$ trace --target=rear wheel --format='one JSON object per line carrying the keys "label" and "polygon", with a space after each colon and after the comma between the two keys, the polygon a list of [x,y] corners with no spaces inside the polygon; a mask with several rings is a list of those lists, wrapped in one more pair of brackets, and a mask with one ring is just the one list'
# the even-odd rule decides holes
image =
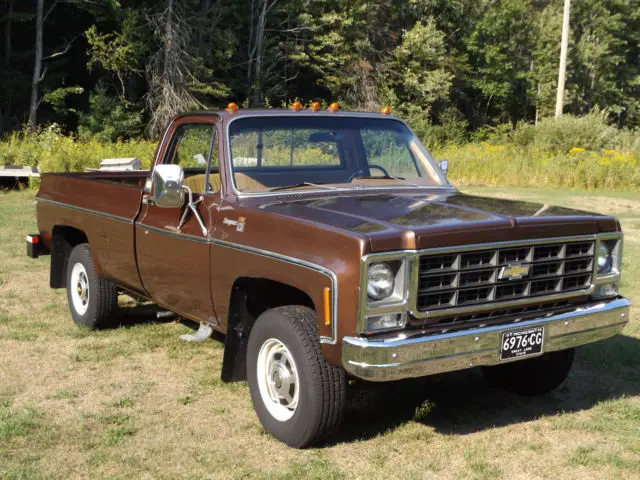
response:
{"label": "rear wheel", "polygon": [[570,349],[547,353],[539,357],[491,367],[483,367],[483,374],[491,386],[504,389],[520,395],[531,396],[544,394],[556,388],[568,377],[574,358],[574,348]]}
{"label": "rear wheel", "polygon": [[70,309],[74,322],[78,325],[94,329],[105,326],[107,321],[117,307],[117,288],[112,282],[98,277],[96,273],[91,255],[90,247],[86,244],[79,244],[72,249],[67,266],[67,296]]}
{"label": "rear wheel", "polygon": [[267,310],[255,322],[249,336],[247,351],[247,374],[249,387],[255,411],[265,430],[276,438],[293,447],[301,448],[326,440],[336,432],[341,422],[344,408],[346,383],[344,370],[327,363],[320,349],[317,332],[316,315],[310,308],[298,306],[288,306]]}

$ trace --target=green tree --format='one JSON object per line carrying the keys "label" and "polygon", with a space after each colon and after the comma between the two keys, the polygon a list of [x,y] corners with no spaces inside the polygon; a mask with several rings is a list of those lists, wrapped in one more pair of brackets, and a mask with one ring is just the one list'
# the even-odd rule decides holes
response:
{"label": "green tree", "polygon": [[480,17],[475,23],[475,28],[469,40],[470,59],[475,72],[470,84],[480,92],[478,107],[484,111],[485,122],[493,118],[501,122],[508,121],[514,122],[526,116],[531,100],[528,96],[528,81],[531,69],[531,53],[533,49],[533,31],[532,4],[530,0],[482,0],[483,11]]}

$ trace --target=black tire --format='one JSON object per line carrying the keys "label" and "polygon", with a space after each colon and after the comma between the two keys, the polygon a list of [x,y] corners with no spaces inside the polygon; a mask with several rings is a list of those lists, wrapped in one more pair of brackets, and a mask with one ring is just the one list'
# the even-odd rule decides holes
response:
{"label": "black tire", "polygon": [[[117,306],[118,298],[116,285],[109,281],[97,276],[91,255],[89,244],[79,244],[73,248],[67,263],[66,281],[67,289],[67,297],[73,320],[78,325],[93,329],[105,327]],[[76,265],[80,272],[85,274],[80,281],[72,281],[73,273]],[[79,292],[86,284],[86,303],[83,296]],[[77,295],[73,293],[75,288]]]}
{"label": "black tire", "polygon": [[574,348],[547,353],[539,357],[491,367],[483,367],[483,373],[490,386],[500,388],[524,396],[534,396],[544,394],[556,388],[568,377],[574,358]]}
{"label": "black tire", "polygon": [[[346,390],[346,378],[344,370],[327,363],[321,351],[317,331],[317,318],[312,309],[300,306],[286,306],[268,310],[258,317],[249,335],[247,350],[247,378],[253,404],[257,415],[265,430],[274,437],[292,447],[301,448],[327,441],[337,432],[341,423],[345,404]],[[292,357],[299,380],[297,384],[298,401],[291,417],[286,419],[278,419],[271,413],[261,393],[258,377],[258,365],[261,349],[274,339],[284,345]]]}

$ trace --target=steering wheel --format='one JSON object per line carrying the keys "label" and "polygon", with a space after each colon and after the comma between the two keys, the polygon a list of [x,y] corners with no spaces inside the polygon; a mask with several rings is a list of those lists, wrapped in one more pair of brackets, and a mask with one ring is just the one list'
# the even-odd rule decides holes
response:
{"label": "steering wheel", "polygon": [[[387,171],[384,167],[377,165],[369,165],[369,169],[377,169],[383,172],[385,176],[381,178],[394,178]],[[363,169],[359,169],[353,173],[349,178],[347,182],[348,183],[352,181],[353,179],[366,173],[367,172]]]}

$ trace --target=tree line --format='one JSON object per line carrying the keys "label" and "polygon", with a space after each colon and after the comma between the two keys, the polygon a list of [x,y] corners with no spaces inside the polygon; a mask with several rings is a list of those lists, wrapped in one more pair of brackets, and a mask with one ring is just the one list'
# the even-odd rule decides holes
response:
{"label": "tree line", "polygon": [[[432,132],[440,142],[458,141],[479,128],[538,121],[554,114],[563,5],[563,0],[0,0],[1,40],[0,57],[0,135],[27,125],[33,129],[42,124],[59,123],[66,131],[107,140],[143,135],[158,136],[170,117],[184,110],[219,108],[232,100],[245,107],[281,106],[294,100],[331,102],[337,100],[347,108],[372,110],[388,104],[421,132]],[[616,126],[640,127],[640,0],[573,0],[564,111],[579,115],[604,108]]]}

